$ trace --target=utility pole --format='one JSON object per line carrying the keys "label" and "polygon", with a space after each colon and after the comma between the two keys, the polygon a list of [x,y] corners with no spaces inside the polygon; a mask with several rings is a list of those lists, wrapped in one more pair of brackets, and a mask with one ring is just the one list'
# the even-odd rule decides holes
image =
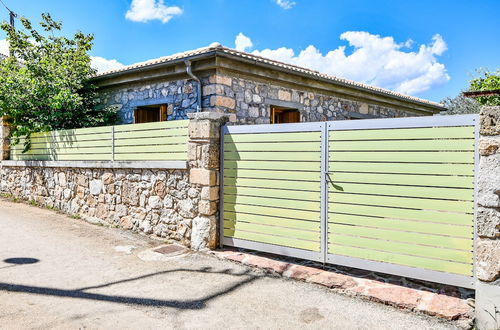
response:
{"label": "utility pole", "polygon": [[0,0],[0,1],[5,8],[9,13],[10,23],[11,27],[14,28],[15,26],[15,18],[17,18],[17,14],[8,8],[6,4],[2,1],[4,0]]}

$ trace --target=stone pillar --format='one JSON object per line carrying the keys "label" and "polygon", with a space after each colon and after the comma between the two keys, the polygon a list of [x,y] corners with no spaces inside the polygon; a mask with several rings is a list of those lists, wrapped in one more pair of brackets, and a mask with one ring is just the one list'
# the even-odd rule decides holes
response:
{"label": "stone pillar", "polygon": [[478,280],[476,284],[476,323],[478,329],[500,329],[500,106],[494,107],[482,107],[480,114],[480,136],[479,145],[480,159],[478,179],[477,214],[477,233],[478,237],[476,245],[476,276]]}
{"label": "stone pillar", "polygon": [[189,178],[191,184],[196,185],[201,192],[198,207],[198,211],[199,215],[193,219],[191,238],[191,248],[195,250],[212,249],[216,248],[218,244],[218,216],[220,161],[219,157],[220,141],[220,131],[221,127],[228,119],[226,114],[211,112],[188,113],[189,120],[190,119],[188,128],[189,132],[188,153],[189,169],[190,173]]}
{"label": "stone pillar", "polygon": [[10,156],[10,141],[8,137],[10,132],[10,128],[5,119],[5,117],[0,117],[0,141],[1,151],[0,160],[8,160]]}

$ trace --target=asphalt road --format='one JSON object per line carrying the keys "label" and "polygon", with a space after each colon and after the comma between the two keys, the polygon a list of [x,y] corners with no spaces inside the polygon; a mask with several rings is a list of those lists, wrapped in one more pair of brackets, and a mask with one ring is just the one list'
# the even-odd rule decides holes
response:
{"label": "asphalt road", "polygon": [[46,210],[22,204],[0,201],[0,329],[228,329],[454,329],[455,324],[424,316],[401,311],[391,307],[340,295],[315,285],[267,276],[253,270],[200,253],[188,253],[173,257],[161,255],[150,250],[163,243],[117,229],[96,226]]}

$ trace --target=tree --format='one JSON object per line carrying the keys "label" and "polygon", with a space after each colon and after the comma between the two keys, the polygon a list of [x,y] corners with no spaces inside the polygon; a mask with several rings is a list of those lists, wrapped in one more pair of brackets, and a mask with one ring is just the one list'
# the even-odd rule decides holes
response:
{"label": "tree", "polygon": [[481,105],[474,99],[465,97],[461,92],[456,97],[452,98],[448,97],[440,101],[447,109],[443,114],[449,115],[462,114],[470,114],[479,113]]}
{"label": "tree", "polygon": [[116,112],[109,108],[98,109],[97,102],[96,86],[91,84],[90,79],[96,72],[90,65],[90,58],[88,54],[93,44],[93,36],[78,32],[71,38],[55,35],[62,30],[62,24],[53,20],[50,14],[42,14],[41,26],[44,31],[40,32],[34,28],[29,20],[24,17],[20,19],[23,29],[18,30],[5,23],[0,26],[7,34],[7,38],[10,44],[10,56],[0,62],[0,116],[5,116],[12,126],[11,133],[14,143],[18,142],[20,137],[28,137],[35,132],[59,129],[66,129],[114,124],[117,118]]}
{"label": "tree", "polygon": [[[470,81],[470,91],[500,91],[500,68],[495,72],[490,72],[486,70],[478,71],[481,75]],[[483,105],[492,106],[500,106],[500,95],[496,94],[498,95],[479,96],[475,98],[479,104]]]}

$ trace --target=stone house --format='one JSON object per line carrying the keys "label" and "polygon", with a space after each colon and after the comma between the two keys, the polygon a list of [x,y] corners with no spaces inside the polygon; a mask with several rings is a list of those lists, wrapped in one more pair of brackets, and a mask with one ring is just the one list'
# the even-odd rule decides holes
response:
{"label": "stone house", "polygon": [[395,117],[432,115],[444,110],[443,106],[437,103],[340,78],[223,47],[219,44],[215,43],[208,47],[143,62],[98,74],[94,79],[94,83],[99,87],[101,106],[113,106],[119,109],[123,123],[139,123],[187,118],[187,113],[201,110],[229,113],[230,123],[237,124],[255,124],[301,122],[385,117]]}

